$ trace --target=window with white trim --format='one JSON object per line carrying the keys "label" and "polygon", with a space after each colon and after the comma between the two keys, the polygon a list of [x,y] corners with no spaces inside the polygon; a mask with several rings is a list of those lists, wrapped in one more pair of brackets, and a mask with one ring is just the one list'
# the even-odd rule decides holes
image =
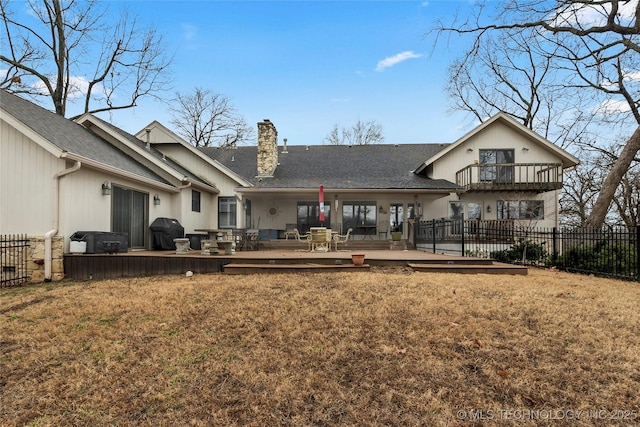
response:
{"label": "window with white trim", "polygon": [[509,201],[499,200],[497,203],[497,219],[544,219],[544,201],[540,200],[523,200]]}
{"label": "window with white trim", "polygon": [[237,201],[235,197],[218,197],[218,218],[219,228],[237,228]]}

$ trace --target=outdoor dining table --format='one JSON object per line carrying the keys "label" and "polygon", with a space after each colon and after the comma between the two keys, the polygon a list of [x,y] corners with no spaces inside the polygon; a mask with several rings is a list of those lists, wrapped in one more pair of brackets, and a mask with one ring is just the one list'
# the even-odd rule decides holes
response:
{"label": "outdoor dining table", "polygon": [[230,229],[194,229],[195,232],[204,232],[208,234],[208,238],[211,240],[219,240],[228,239],[229,236],[228,236],[231,231]]}
{"label": "outdoor dining table", "polygon": [[334,236],[338,232],[332,230],[325,227],[310,227],[311,242],[310,251],[329,252],[331,249],[331,242]]}

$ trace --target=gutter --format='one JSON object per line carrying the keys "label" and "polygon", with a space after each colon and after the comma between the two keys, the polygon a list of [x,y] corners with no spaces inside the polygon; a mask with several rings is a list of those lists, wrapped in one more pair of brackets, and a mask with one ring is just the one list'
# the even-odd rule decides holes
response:
{"label": "gutter", "polygon": [[45,233],[45,249],[44,247],[45,253],[44,259],[45,263],[45,269],[44,282],[50,282],[52,277],[52,237],[58,233],[59,219],[59,181],[64,176],[76,172],[81,168],[82,164],[80,161],[75,161],[75,164],[71,167],[60,172],[54,175],[53,180],[53,205],[52,209],[53,215],[53,228]]}
{"label": "gutter", "polygon": [[70,153],[65,153],[60,157],[68,160],[81,162],[84,166],[106,172],[111,175],[116,175],[128,179],[144,183],[153,187],[169,192],[176,193],[180,191],[174,186],[170,184],[166,184],[119,169],[117,169],[90,159]]}

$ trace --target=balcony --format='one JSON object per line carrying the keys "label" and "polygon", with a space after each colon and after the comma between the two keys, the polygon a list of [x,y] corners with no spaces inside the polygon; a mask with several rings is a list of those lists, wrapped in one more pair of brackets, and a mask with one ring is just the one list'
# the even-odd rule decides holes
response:
{"label": "balcony", "polygon": [[456,173],[456,184],[470,191],[512,191],[545,192],[562,188],[562,165],[558,163],[505,163],[503,164],[474,164],[466,167]]}

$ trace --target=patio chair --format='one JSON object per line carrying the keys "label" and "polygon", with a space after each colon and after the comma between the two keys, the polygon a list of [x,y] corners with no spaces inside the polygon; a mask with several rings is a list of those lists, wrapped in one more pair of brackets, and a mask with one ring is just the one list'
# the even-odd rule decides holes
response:
{"label": "patio chair", "polygon": [[286,224],[286,229],[284,233],[285,239],[286,241],[291,235],[291,237],[296,238],[296,234],[298,233],[297,226],[296,224]]}
{"label": "patio chair", "polygon": [[311,251],[312,243],[311,238],[311,234],[309,233],[302,235],[299,232],[297,228],[295,228],[291,233],[291,234],[295,239],[296,240],[302,243],[306,243],[308,246],[308,251]]}
{"label": "patio chair", "polygon": [[353,230],[352,228],[348,228],[347,233],[344,235],[337,234],[333,236],[335,251],[338,251],[338,245],[340,244],[344,244],[348,241]]}
{"label": "patio chair", "polygon": [[246,229],[233,229],[232,232],[232,240],[235,241],[237,250],[243,250],[245,247],[247,237],[247,233]]}
{"label": "patio chair", "polygon": [[387,239],[389,230],[389,225],[390,225],[389,221],[384,220],[379,223],[378,230],[378,235],[379,239],[381,239],[383,234],[385,240]]}
{"label": "patio chair", "polygon": [[259,230],[251,229],[252,230],[247,230],[246,246],[247,250],[259,250]]}

